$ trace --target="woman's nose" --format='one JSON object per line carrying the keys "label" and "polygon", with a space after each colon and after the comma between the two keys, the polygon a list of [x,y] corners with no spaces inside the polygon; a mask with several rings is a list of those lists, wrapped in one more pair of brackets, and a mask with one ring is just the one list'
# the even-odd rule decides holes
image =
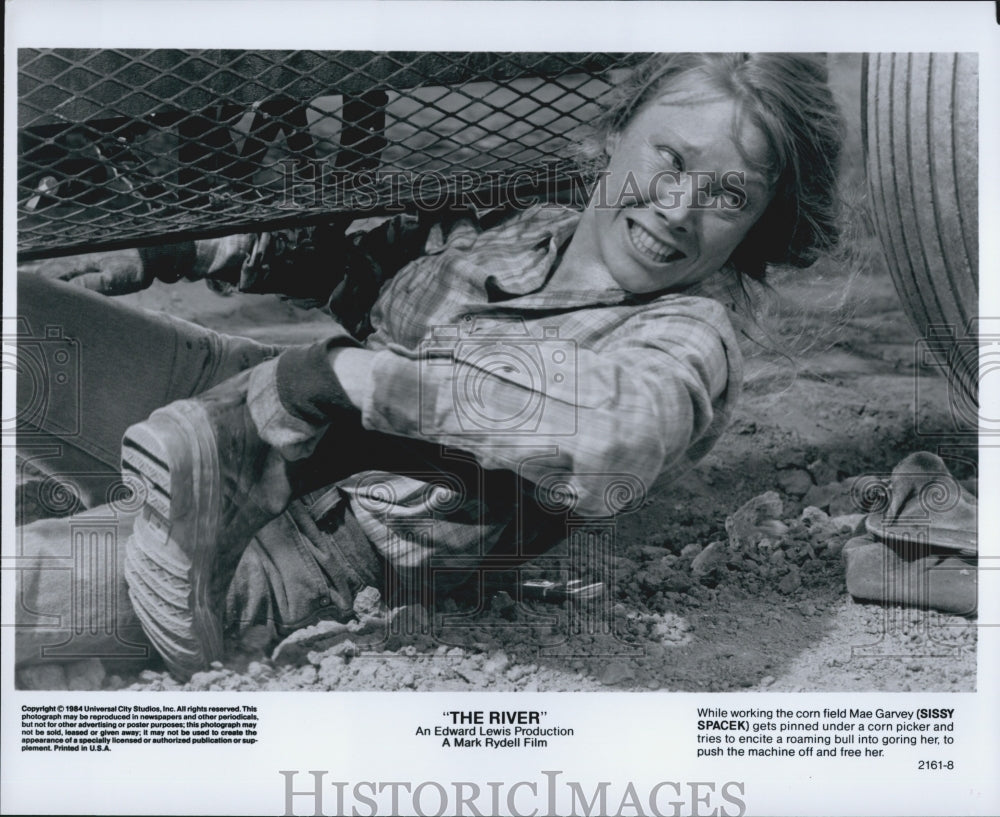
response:
{"label": "woman's nose", "polygon": [[687,230],[692,214],[693,197],[688,177],[683,176],[678,179],[671,179],[667,181],[661,181],[657,188],[656,195],[652,202],[653,210],[675,230]]}

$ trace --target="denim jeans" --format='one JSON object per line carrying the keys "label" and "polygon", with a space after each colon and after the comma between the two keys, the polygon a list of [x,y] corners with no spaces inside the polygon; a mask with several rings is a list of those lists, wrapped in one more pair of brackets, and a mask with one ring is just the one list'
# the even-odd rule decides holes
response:
{"label": "denim jeans", "polygon": [[[280,348],[221,334],[162,313],[139,310],[74,285],[31,275],[18,275],[17,449],[24,476],[35,475],[41,504],[52,516],[18,527],[11,552],[17,574],[17,663],[99,657],[106,661],[134,661],[146,658],[150,649],[131,609],[121,567],[126,543],[138,510],[122,483],[119,470],[120,442],[125,429],[173,400],[191,397],[280,352]],[[321,618],[349,618],[354,594],[364,585],[381,586],[386,570],[333,485],[299,498],[255,536],[236,570],[226,601],[226,628],[230,631],[263,624],[276,636]]]}

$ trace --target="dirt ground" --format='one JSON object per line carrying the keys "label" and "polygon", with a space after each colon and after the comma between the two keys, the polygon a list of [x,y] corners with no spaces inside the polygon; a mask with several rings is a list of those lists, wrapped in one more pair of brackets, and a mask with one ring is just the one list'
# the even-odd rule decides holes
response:
{"label": "dirt ground", "polygon": [[[863,232],[855,241],[856,258],[848,263],[825,261],[808,271],[775,274],[762,344],[748,343],[746,388],[733,424],[707,458],[671,488],[617,521],[612,560],[570,569],[563,544],[520,578],[604,580],[607,593],[590,602],[517,601],[517,582],[491,584],[481,595],[471,586],[443,601],[430,618],[422,609],[384,610],[377,598],[365,597],[353,624],[324,623],[296,634],[272,651],[254,643],[253,634],[222,664],[181,686],[161,669],[148,668],[131,675],[110,675],[95,661],[23,672],[20,685],[37,688],[410,690],[955,691],[974,690],[976,681],[976,620],[852,601],[846,593],[841,549],[861,520],[850,490],[852,477],[887,474],[904,456],[916,450],[953,451],[947,465],[974,492],[976,452],[953,428],[946,381],[935,366],[917,366],[916,339],[879,257],[865,252],[873,240]],[[122,297],[133,305],[167,311],[217,330],[277,343],[306,342],[325,333],[325,318],[274,296],[219,295],[198,282],[183,282]],[[768,513],[754,544],[731,545],[726,522],[747,502],[761,496]],[[846,109],[857,112],[860,61],[846,54],[831,68]],[[845,188],[864,188],[857,120],[849,136]]]}

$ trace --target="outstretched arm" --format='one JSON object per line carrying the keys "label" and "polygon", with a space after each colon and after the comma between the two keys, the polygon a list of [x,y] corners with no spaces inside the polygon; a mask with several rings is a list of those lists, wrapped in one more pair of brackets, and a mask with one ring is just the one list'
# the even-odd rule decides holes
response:
{"label": "outstretched arm", "polygon": [[207,278],[235,283],[239,281],[241,268],[254,240],[253,235],[233,235],[218,238],[101,252],[20,264],[19,271],[42,275],[49,278],[67,281],[110,296],[122,295],[145,289],[158,279],[172,284],[181,278],[198,279]]}
{"label": "outstretched arm", "polygon": [[137,248],[50,259],[39,261],[19,263],[18,272],[39,275],[52,279],[67,281],[107,295],[123,295],[146,288],[151,284],[155,276],[145,268]]}
{"label": "outstretched arm", "polygon": [[328,306],[332,314],[353,330],[367,313],[385,281],[421,252],[428,228],[412,216],[402,215],[387,220],[370,230],[345,236],[339,224],[253,234],[237,234],[215,238],[96,253],[21,264],[18,270],[71,282],[108,295],[121,295],[145,289],[156,279],[171,283],[183,278],[191,280],[207,279],[224,282],[250,293],[274,293],[313,299]]}

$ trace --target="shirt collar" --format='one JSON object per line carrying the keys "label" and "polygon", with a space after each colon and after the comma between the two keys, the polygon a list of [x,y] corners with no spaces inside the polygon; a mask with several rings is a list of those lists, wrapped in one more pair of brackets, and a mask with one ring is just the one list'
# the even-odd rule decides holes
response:
{"label": "shirt collar", "polygon": [[[552,288],[548,283],[576,229],[582,215],[579,210],[551,203],[533,205],[509,222],[490,232],[489,244],[506,248],[503,264],[491,265],[490,272],[483,283],[489,301],[520,309],[576,309],[581,307],[624,303],[630,298],[629,293],[617,287],[604,289]],[[519,248],[513,253],[509,252],[512,246]]]}

